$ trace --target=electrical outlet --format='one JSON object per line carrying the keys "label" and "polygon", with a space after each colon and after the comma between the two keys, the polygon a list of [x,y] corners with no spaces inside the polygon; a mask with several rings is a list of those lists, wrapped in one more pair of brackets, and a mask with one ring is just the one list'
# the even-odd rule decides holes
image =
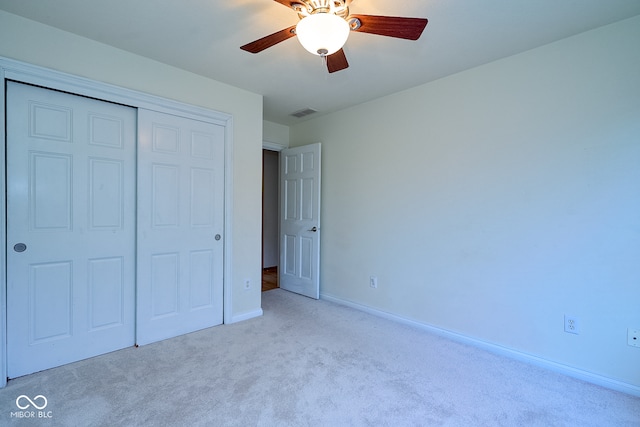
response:
{"label": "electrical outlet", "polygon": [[633,329],[629,328],[628,331],[628,344],[629,346],[640,347],[640,329]]}
{"label": "electrical outlet", "polygon": [[369,284],[371,288],[377,288],[378,286],[378,281],[377,276],[370,276],[370,279]]}
{"label": "electrical outlet", "polygon": [[565,315],[564,318],[564,331],[568,333],[577,334],[579,334],[580,330],[580,324],[578,318],[574,316]]}
{"label": "electrical outlet", "polygon": [[244,289],[246,290],[250,290],[251,288],[251,283],[249,279],[245,279],[244,285]]}

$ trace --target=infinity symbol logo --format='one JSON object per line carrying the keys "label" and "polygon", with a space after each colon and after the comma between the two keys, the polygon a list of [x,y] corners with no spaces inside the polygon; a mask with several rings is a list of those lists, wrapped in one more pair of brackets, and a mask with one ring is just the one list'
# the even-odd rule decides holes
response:
{"label": "infinity symbol logo", "polygon": [[[48,402],[45,396],[41,395],[36,396],[32,399],[25,395],[20,395],[16,400],[16,405],[19,409],[23,410],[28,408],[32,406],[39,410],[46,408]],[[43,403],[40,407],[35,401],[39,401],[37,400],[41,399]],[[24,404],[24,406],[19,403],[25,399],[28,403]]]}

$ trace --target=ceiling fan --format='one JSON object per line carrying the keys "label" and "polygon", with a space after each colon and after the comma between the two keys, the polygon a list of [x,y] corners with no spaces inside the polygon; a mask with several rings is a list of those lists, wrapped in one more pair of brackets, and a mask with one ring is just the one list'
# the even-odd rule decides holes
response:
{"label": "ceiling fan", "polygon": [[349,7],[353,0],[273,0],[292,9],[298,13],[300,20],[297,24],[244,45],[241,49],[255,54],[297,35],[302,46],[311,53],[325,58],[329,74],[349,67],[343,48],[350,31],[354,31],[411,40],[418,40],[429,20],[422,18],[416,18],[350,14]]}

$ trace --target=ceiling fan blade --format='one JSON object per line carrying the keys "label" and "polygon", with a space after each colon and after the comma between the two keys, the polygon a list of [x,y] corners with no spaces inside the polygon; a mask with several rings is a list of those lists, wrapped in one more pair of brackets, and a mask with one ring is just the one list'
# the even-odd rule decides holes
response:
{"label": "ceiling fan blade", "polygon": [[255,54],[260,52],[279,43],[288,39],[295,36],[295,30],[296,26],[295,25],[259,39],[240,47],[241,49]]}
{"label": "ceiling fan blade", "polygon": [[346,56],[342,48],[333,54],[326,57],[327,68],[329,73],[332,73],[348,68],[349,66]]}
{"label": "ceiling fan blade", "polygon": [[355,31],[412,40],[417,40],[421,35],[429,20],[422,18],[392,17],[386,16],[364,15],[350,15],[348,19],[356,18],[360,21],[361,26],[353,31]]}
{"label": "ceiling fan blade", "polygon": [[298,3],[292,0],[273,0],[289,8],[291,8],[291,4],[294,3]]}

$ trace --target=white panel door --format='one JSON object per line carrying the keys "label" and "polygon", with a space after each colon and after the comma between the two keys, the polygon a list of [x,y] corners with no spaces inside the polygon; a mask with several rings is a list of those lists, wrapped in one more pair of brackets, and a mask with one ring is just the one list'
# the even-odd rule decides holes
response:
{"label": "white panel door", "polygon": [[223,252],[224,206],[224,152],[225,126],[217,125],[141,109],[138,114],[138,205],[137,344],[145,344],[220,324],[223,320]]}
{"label": "white panel door", "polygon": [[279,273],[280,287],[315,299],[319,299],[320,215],[321,152],[321,145],[319,143],[282,150],[280,154],[280,198],[281,202],[280,247],[281,255]]}
{"label": "white panel door", "polygon": [[12,378],[126,347],[134,344],[135,252],[135,147],[136,112],[132,108],[9,81],[7,88],[7,318],[8,376]]}

